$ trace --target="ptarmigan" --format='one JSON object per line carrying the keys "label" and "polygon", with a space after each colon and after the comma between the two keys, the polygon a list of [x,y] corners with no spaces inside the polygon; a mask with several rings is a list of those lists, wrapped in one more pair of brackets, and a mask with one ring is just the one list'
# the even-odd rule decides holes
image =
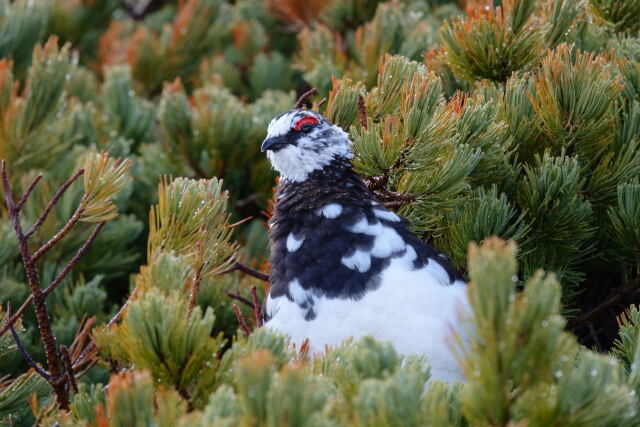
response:
{"label": "ptarmigan", "polygon": [[399,353],[427,355],[433,377],[447,382],[462,378],[449,344],[451,332],[460,327],[459,313],[468,307],[465,282],[446,257],[414,235],[409,229],[406,221],[380,204],[352,168],[351,161],[353,154],[348,134],[321,115],[309,110],[293,109],[275,117],[268,126],[268,134],[261,147],[281,176],[278,188],[274,213],[270,221],[270,291],[265,304],[265,326],[288,334],[298,346],[308,337],[311,352],[323,351],[325,347],[338,345],[347,338],[371,335],[377,339],[392,342]]}

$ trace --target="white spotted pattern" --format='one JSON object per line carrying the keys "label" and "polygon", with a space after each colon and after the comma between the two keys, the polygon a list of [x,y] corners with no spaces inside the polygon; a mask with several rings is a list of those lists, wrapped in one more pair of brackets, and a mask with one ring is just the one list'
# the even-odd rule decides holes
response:
{"label": "white spotted pattern", "polygon": [[394,213],[390,211],[383,209],[375,208],[377,209],[373,209],[373,213],[377,218],[386,220],[394,222],[398,222],[400,221],[400,217]]}
{"label": "white spotted pattern", "polygon": [[318,213],[330,219],[336,218],[342,213],[343,209],[341,205],[337,203],[329,203],[319,210]]}
{"label": "white spotted pattern", "polygon": [[364,217],[351,227],[349,231],[375,236],[372,248],[367,251],[361,250],[357,250],[352,254],[342,257],[341,261],[346,267],[363,272],[368,271],[371,265],[371,257],[382,258],[386,258],[397,252],[404,250],[407,246],[402,238],[393,228],[385,226],[381,222],[369,223],[366,217]]}
{"label": "white spotted pattern", "polygon": [[304,304],[307,300],[309,293],[302,288],[298,280],[294,279],[288,286],[290,294],[294,302],[299,305]]}
{"label": "white spotted pattern", "polygon": [[347,267],[353,270],[357,270],[362,273],[368,271],[371,265],[371,256],[369,252],[358,250],[356,250],[353,254],[347,257],[342,257],[341,262]]}
{"label": "white spotted pattern", "polygon": [[303,237],[299,239],[293,234],[295,233],[290,233],[287,237],[286,244],[287,250],[290,252],[294,252],[300,248],[304,240],[304,237]]}

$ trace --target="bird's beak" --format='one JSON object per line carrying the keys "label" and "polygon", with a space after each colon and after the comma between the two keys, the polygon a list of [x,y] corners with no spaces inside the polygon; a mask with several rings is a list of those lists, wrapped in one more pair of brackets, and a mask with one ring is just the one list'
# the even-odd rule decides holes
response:
{"label": "bird's beak", "polygon": [[264,140],[261,146],[261,151],[264,152],[268,150],[276,151],[286,146],[287,142],[284,137],[280,136],[276,136],[274,137],[268,138]]}

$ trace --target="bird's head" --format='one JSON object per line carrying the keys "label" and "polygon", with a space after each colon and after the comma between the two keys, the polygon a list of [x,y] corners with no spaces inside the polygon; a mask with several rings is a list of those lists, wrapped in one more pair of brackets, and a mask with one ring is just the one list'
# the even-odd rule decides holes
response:
{"label": "bird's head", "polygon": [[293,109],[274,117],[268,127],[268,134],[261,147],[261,151],[266,152],[273,166],[280,174],[282,178],[292,181],[305,181],[310,173],[316,170],[321,170],[335,159],[351,159],[353,155],[350,140],[347,133],[338,126],[331,123],[322,115],[312,111],[301,109]]}

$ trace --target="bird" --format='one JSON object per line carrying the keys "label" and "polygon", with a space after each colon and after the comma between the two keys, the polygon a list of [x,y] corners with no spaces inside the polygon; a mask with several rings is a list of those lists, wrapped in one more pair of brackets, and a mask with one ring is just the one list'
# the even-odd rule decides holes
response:
{"label": "bird", "polygon": [[270,256],[269,291],[264,303],[265,327],[286,334],[298,347],[308,340],[309,351],[314,354],[339,345],[348,338],[356,339],[367,335],[393,344],[398,353],[425,355],[433,378],[448,382],[464,380],[451,346],[453,332],[463,329],[462,313],[469,310],[466,283],[449,258],[413,234],[407,221],[383,205],[368,188],[364,180],[354,171],[352,141],[345,131],[318,112],[301,108],[295,108],[276,116],[270,122],[261,148],[280,177],[277,188],[273,213],[268,222]]}

